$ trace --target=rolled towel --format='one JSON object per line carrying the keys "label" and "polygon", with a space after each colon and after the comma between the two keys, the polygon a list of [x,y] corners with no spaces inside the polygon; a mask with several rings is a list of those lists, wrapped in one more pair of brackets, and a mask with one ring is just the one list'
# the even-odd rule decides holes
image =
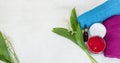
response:
{"label": "rolled towel", "polygon": [[105,39],[106,43],[107,47],[106,45],[106,48],[104,52],[104,56],[112,58],[119,58],[120,60],[120,15],[116,15],[114,16],[113,16],[104,21],[103,23],[105,26],[107,30],[107,33],[104,39]]}
{"label": "rolled towel", "polygon": [[86,24],[88,28],[89,27],[94,23],[100,23],[104,21],[106,19],[112,16],[113,15],[120,14],[120,0],[108,0],[108,1],[97,7],[83,14],[78,17],[78,20],[81,24],[81,26],[83,29]]}

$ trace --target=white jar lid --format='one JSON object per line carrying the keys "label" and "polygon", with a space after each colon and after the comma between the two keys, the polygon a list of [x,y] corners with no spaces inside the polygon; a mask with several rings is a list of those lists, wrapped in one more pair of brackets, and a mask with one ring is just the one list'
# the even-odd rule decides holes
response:
{"label": "white jar lid", "polygon": [[104,25],[100,23],[96,23],[92,25],[89,30],[89,37],[98,35],[99,36],[103,38],[105,37],[106,33],[106,29]]}

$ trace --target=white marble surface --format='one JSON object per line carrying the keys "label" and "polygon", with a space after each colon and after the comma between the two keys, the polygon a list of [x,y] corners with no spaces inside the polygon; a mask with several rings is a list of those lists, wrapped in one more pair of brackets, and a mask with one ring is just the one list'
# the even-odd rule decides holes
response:
{"label": "white marble surface", "polygon": [[[68,23],[71,10],[74,6],[77,10],[77,14],[79,15],[99,5],[104,2],[106,1],[104,0],[0,0],[0,30],[6,34],[13,43],[14,46],[17,54],[18,55],[21,62],[22,63],[90,63],[90,61],[89,59],[81,49],[73,43],[67,39],[66,39],[51,32],[52,28],[55,27],[67,27],[67,23]],[[94,56],[99,63],[120,63],[120,60],[116,59],[112,59],[106,58],[101,54],[99,55],[94,55]]]}

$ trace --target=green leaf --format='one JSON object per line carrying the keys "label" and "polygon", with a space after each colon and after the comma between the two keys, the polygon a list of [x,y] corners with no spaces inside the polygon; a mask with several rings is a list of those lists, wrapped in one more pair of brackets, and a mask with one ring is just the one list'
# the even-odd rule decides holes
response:
{"label": "green leaf", "polygon": [[7,39],[5,35],[3,35],[0,31],[0,60],[1,60],[7,63],[20,63],[16,54],[12,46],[11,42]]}
{"label": "green leaf", "polygon": [[5,42],[5,40],[1,32],[0,33],[0,60],[4,61],[8,63],[12,63],[11,58],[9,52],[7,48],[7,46]]}
{"label": "green leaf", "polygon": [[80,25],[78,23],[75,36],[78,44],[82,49],[87,49],[85,45],[85,43],[83,39],[83,35],[82,30]]}
{"label": "green leaf", "polygon": [[53,32],[57,34],[67,38],[71,40],[75,43],[77,44],[74,34],[71,34],[73,33],[64,28],[53,28]]}
{"label": "green leaf", "polygon": [[73,31],[76,31],[77,25],[78,24],[76,12],[75,8],[73,8],[71,14],[70,19],[71,27]]}

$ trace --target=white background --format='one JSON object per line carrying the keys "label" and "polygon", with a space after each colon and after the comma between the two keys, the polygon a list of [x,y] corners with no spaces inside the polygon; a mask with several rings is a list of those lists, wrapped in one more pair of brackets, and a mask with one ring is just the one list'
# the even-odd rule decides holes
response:
{"label": "white background", "polygon": [[[67,39],[53,33],[52,32],[52,28],[55,27],[68,27],[69,18],[70,14],[72,8],[75,7],[77,11],[78,16],[79,15],[105,2],[105,0],[0,0],[0,30],[7,35],[12,42],[17,54],[19,58],[21,63],[90,63],[90,61],[89,59],[83,51],[77,46],[73,43]],[[116,59],[105,58],[102,53],[97,55],[93,55],[98,62],[101,63],[120,63],[120,60]]]}

